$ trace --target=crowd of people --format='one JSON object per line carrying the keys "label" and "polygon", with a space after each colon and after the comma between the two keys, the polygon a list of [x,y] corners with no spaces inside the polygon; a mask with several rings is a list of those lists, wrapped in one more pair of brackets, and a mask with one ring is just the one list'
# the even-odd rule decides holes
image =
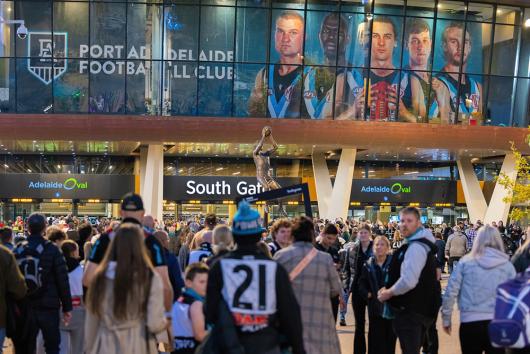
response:
{"label": "crowd of people", "polygon": [[[0,344],[9,336],[16,354],[54,353],[176,353],[332,354],[341,352],[336,325],[345,326],[349,303],[355,320],[354,354],[394,354],[398,340],[403,354],[438,353],[437,316],[441,313],[443,331],[452,334],[452,311],[457,299],[460,317],[459,338],[463,354],[504,353],[504,349],[492,347],[488,326],[494,315],[497,286],[525,271],[530,264],[530,239],[516,222],[506,227],[501,222],[485,225],[463,221],[453,225],[422,225],[420,211],[412,206],[401,209],[399,222],[382,223],[338,219],[334,221],[298,217],[293,219],[281,218],[264,227],[260,214],[244,201],[229,224],[213,214],[187,221],[159,222],[145,213],[141,196],[129,193],[122,199],[120,220],[67,217],[49,218],[37,213],[0,226]],[[446,289],[442,293],[441,276],[450,273]],[[506,244],[518,245],[512,252]],[[364,333],[368,320],[368,336]]]}

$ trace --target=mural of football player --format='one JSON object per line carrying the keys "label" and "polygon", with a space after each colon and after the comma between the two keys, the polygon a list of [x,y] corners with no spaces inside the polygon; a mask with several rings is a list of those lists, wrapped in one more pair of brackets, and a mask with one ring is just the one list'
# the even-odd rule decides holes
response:
{"label": "mural of football player", "polygon": [[[320,67],[313,67],[306,75],[304,81],[304,99],[307,111],[310,118],[315,119],[332,118],[333,110],[333,91],[335,79],[335,71]],[[322,50],[324,54],[326,66],[333,66],[338,65],[337,73],[345,71],[341,67],[349,66],[346,59],[346,47],[349,40],[349,25],[346,19],[336,13],[330,13],[323,18],[319,33],[319,39]]]}
{"label": "mural of football player", "polygon": [[[428,114],[429,108],[433,106],[436,98],[435,89],[440,87],[440,82],[435,79],[433,85],[433,89],[430,88],[431,76],[429,72],[429,65],[432,49],[432,40],[430,27],[426,20],[418,18],[409,18],[407,22],[405,36],[405,46],[409,54],[409,62],[404,68],[407,72],[407,78],[403,90],[403,103],[405,107],[400,107],[400,111],[404,109],[411,113],[413,117],[420,117],[422,122],[426,122],[426,117],[432,117],[432,114]],[[416,122],[416,118],[411,121]]]}
{"label": "mural of football player", "polygon": [[303,111],[305,105],[301,105],[301,90],[304,73],[302,72],[304,32],[304,17],[296,11],[283,11],[275,21],[274,44],[276,52],[280,55],[279,62],[259,70],[255,80],[255,84],[248,102],[248,109],[249,115],[256,117],[287,118],[296,118],[301,115],[306,116],[308,112],[300,112],[300,106]]}
{"label": "mural of football player", "polygon": [[[361,69],[349,69],[337,74],[335,105],[335,120],[356,119],[364,119],[365,99],[365,92],[366,76]],[[356,43],[361,49],[361,54],[364,59],[368,58],[370,43],[370,22],[362,22],[357,27]]]}
{"label": "mural of football player", "polygon": [[[466,71],[468,60],[471,54],[472,46],[470,33],[466,30],[464,38],[464,24],[457,22],[451,22],[444,30],[442,34],[442,46],[444,57],[446,62],[440,73],[435,77],[443,83],[442,87],[437,93],[437,97],[439,113],[443,123],[457,123],[457,114],[467,116],[473,113],[482,113],[482,85],[465,73]],[[462,66],[462,71],[460,85],[460,94],[458,82],[460,66]]]}

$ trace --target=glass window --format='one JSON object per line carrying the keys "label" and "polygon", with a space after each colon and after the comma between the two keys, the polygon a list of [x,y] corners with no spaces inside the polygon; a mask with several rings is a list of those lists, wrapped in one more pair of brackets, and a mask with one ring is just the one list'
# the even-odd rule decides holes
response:
{"label": "glass window", "polygon": [[265,63],[267,59],[268,47],[268,33],[262,29],[269,27],[270,12],[268,9],[254,8],[237,8],[236,52],[236,60],[240,62],[258,62]]}
{"label": "glass window", "polygon": [[304,34],[304,20],[303,11],[294,11],[274,10],[272,14],[271,35],[270,63],[274,63],[283,61],[301,65],[303,60]]}
{"label": "glass window", "polygon": [[530,86],[530,80],[526,79],[518,78],[517,83],[516,89],[514,93],[515,99],[513,118],[514,120],[512,125],[518,127],[528,127],[529,123],[529,118],[528,114],[530,113],[529,108]]}
{"label": "glass window", "polygon": [[89,75],[87,61],[73,59],[69,59],[67,68],[63,75],[56,79],[53,83],[54,109],[54,113],[88,113],[88,99],[89,101],[88,89]]}
{"label": "glass window", "polygon": [[468,22],[466,29],[470,37],[470,45],[469,52],[464,52],[464,60],[463,71],[467,73],[482,74],[487,74],[489,70],[490,56],[489,56],[491,45],[492,24]]}
{"label": "glass window", "polygon": [[303,94],[302,111],[301,118],[320,119],[331,119],[333,116],[333,101],[335,81],[336,75],[334,67],[323,67],[306,67],[304,73]]}
{"label": "glass window", "polygon": [[163,87],[162,112],[165,115],[197,115],[197,64],[192,62],[170,62],[168,61],[164,63],[164,80]]}
{"label": "glass window", "polygon": [[199,6],[178,6],[174,5],[165,7],[165,15],[164,19],[165,31],[165,50],[164,59],[183,61],[194,61],[198,60]]}
{"label": "glass window", "polygon": [[465,16],[466,8],[464,1],[453,1],[441,0],[438,4],[438,18],[441,18],[457,20],[464,20]]}
{"label": "glass window", "polygon": [[336,65],[338,60],[342,66],[347,65],[346,56],[346,50],[348,35],[348,21],[344,16],[337,13],[311,11],[307,13],[306,26],[305,56],[304,54],[305,63],[309,65]]}
{"label": "glass window", "polygon": [[493,18],[493,5],[487,4],[474,3],[470,3],[468,6],[467,20],[470,20],[484,22],[492,22]]}
{"label": "glass window", "polygon": [[465,22],[461,22],[445,20],[438,20],[436,24],[436,34],[434,56],[434,62],[433,66],[435,70],[440,71],[459,72],[460,70],[463,45],[465,40],[466,46],[466,53],[469,53],[471,49],[471,38],[468,31],[464,39]]}
{"label": "glass window", "polygon": [[91,3],[90,26],[90,59],[104,60],[121,59],[126,58],[126,5],[118,3]]}
{"label": "glass window", "polygon": [[239,6],[243,6],[262,7],[269,7],[270,5],[270,0],[237,0],[238,7]]}
{"label": "glass window", "polygon": [[233,64],[216,62],[202,62],[198,67],[198,113],[199,115],[214,116],[232,116],[233,68]]}
{"label": "glass window", "polygon": [[141,114],[156,115],[160,113],[160,81],[156,79],[160,74],[161,63],[157,61],[148,61],[136,60],[134,61],[127,61],[127,112],[131,114]]}
{"label": "glass window", "polygon": [[[253,116],[265,116],[275,118],[296,118],[300,117],[300,109],[302,101],[303,70],[302,66],[271,64],[262,71],[262,73],[256,76],[255,93],[249,98],[249,113]],[[262,107],[263,98],[259,93],[265,90],[267,90],[267,101],[266,112],[263,112]]]}
{"label": "glass window", "polygon": [[431,76],[429,72],[425,71],[403,71],[401,75],[400,88],[400,92],[401,102],[398,115],[400,121],[415,123],[439,123],[440,121],[437,116],[435,104],[436,98],[435,92],[431,87]]}
{"label": "glass window", "polygon": [[312,10],[310,9],[323,10],[334,11],[338,11],[340,7],[340,2],[338,1],[314,0],[307,0],[307,9]]}
{"label": "glass window", "polygon": [[402,65],[403,69],[422,70],[420,71],[430,70],[432,61],[433,31],[433,19],[413,18],[407,18],[405,24],[404,49]]}
{"label": "glass window", "polygon": [[341,9],[342,11],[353,12],[364,13],[364,12],[368,13],[372,12],[371,9],[371,2],[368,2],[364,0],[342,0],[341,3]]}
{"label": "glass window", "polygon": [[15,113],[15,92],[16,94],[15,85],[15,59],[4,58],[0,58],[0,112],[5,113]]}
{"label": "glass window", "polygon": [[236,2],[236,0],[202,0],[202,4],[213,5],[221,5],[230,6],[234,6]]}
{"label": "glass window", "polygon": [[496,77],[490,81],[486,114],[489,124],[499,126],[510,126],[510,122],[511,116],[513,91],[515,80],[511,78]]}
{"label": "glass window", "polygon": [[214,61],[229,62],[233,61],[235,8],[225,7],[202,7],[201,12],[200,47],[199,61]]}
{"label": "glass window", "polygon": [[497,6],[496,15],[496,23],[509,24],[520,24],[522,13],[521,8],[515,7],[501,6]]}
{"label": "glass window", "polygon": [[434,17],[435,1],[413,0],[408,0],[406,9],[407,15],[426,17]]}
{"label": "glass window", "polygon": [[[14,51],[15,35],[17,27],[12,25],[0,24],[0,57],[11,57],[15,55]],[[0,15],[6,20],[13,20],[14,6],[12,1],[0,1]]]}
{"label": "glass window", "polygon": [[495,75],[500,75],[513,76],[515,73],[515,66],[517,50],[517,45],[520,27],[516,27],[507,25],[496,25],[495,28],[491,73]]}
{"label": "glass window", "polygon": [[95,60],[89,62],[90,68],[90,82],[89,111],[92,113],[125,113],[125,73],[127,69],[125,61],[119,61],[109,60],[102,62]]}
{"label": "glass window", "polygon": [[[56,56],[71,58],[75,58],[88,57],[89,53],[89,26],[88,22],[89,18],[89,4],[78,2],[54,2],[53,27],[54,33],[65,33],[67,37],[67,41],[59,44],[67,44],[67,50],[61,53],[57,53]],[[56,41],[55,46],[56,51],[60,52],[57,47],[59,43]]]}
{"label": "glass window", "polygon": [[[17,59],[16,66],[16,89],[17,113],[53,113],[52,85],[46,84],[43,81],[42,77],[37,76],[36,72],[28,70],[29,59]],[[51,63],[49,63],[45,69],[51,75]]]}
{"label": "glass window", "polygon": [[272,7],[275,8],[280,8],[299,9],[304,9],[305,4],[305,0],[273,0],[272,3]]}
{"label": "glass window", "polygon": [[401,15],[402,15],[405,7],[405,0],[376,0],[374,12],[377,14]]}
{"label": "glass window", "polygon": [[336,120],[345,120],[349,119],[358,120],[364,120],[365,114],[365,87],[367,82],[368,70],[359,68],[338,68],[337,73],[335,95],[335,108],[334,115]]}
{"label": "glass window", "polygon": [[[459,116],[472,112],[477,112],[481,110],[481,100],[483,93],[480,83],[469,75],[447,72],[433,73],[432,88],[435,92],[436,96],[436,102],[434,106],[430,108],[432,116],[444,124],[455,124],[462,121],[465,117]],[[462,86],[458,84],[459,79],[466,84]],[[466,99],[471,101],[466,102]]]}
{"label": "glass window", "polygon": [[[20,39],[17,35],[16,50],[17,57],[23,57],[30,56],[35,57],[40,56],[44,57],[47,56],[51,57],[51,51],[52,43],[51,34],[52,26],[51,28],[52,11],[51,2],[15,1],[16,11],[15,13],[17,18],[24,19],[26,28],[27,27],[29,32],[39,32],[41,36],[40,39],[44,39],[47,41],[40,43],[34,36],[33,38],[29,35],[24,39]],[[11,30],[16,33],[16,25],[11,25]],[[43,38],[45,34],[48,38]],[[2,24],[2,28],[6,25]]]}
{"label": "glass window", "polygon": [[[253,116],[256,117],[266,117],[267,107],[267,86],[262,84],[260,85],[264,79],[266,70],[262,64],[236,64],[235,69],[234,94],[234,116],[239,117]],[[253,96],[251,101],[251,95]]]}
{"label": "glass window", "polygon": [[372,69],[370,73],[369,89],[368,96],[369,98],[367,119],[374,121],[398,121],[398,109],[397,94],[398,90],[401,85],[400,81],[401,81],[399,70],[391,69]]}
{"label": "glass window", "polygon": [[158,5],[128,4],[127,9],[127,59],[161,59],[162,55],[162,21],[160,8]]}
{"label": "glass window", "polygon": [[392,69],[400,67],[401,57],[401,53],[402,43],[401,45],[403,18],[401,17],[375,16],[373,22],[372,30],[371,65],[372,68]]}
{"label": "glass window", "polygon": [[346,46],[345,53],[347,61],[347,66],[358,67],[368,67],[368,57],[370,46],[370,22],[365,19],[365,15],[350,13],[342,14],[347,18],[349,26],[348,29],[349,36],[346,42]]}

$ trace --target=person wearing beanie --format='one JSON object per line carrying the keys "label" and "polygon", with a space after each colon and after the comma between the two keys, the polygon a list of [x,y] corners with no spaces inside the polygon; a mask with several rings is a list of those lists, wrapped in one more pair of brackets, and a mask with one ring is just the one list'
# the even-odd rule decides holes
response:
{"label": "person wearing beanie", "polygon": [[[259,213],[244,201],[239,204],[238,210],[233,219],[232,230],[237,249],[230,252],[213,264],[210,270],[208,280],[205,311],[207,324],[216,325],[219,319],[219,311],[224,302],[232,316],[238,335],[239,343],[244,349],[246,353],[261,354],[280,353],[280,346],[291,347],[292,354],[301,354],[305,353],[300,309],[293,291],[289,277],[284,268],[259,251],[257,244],[260,240],[263,229]],[[280,335],[285,339],[287,343],[280,343]]]}

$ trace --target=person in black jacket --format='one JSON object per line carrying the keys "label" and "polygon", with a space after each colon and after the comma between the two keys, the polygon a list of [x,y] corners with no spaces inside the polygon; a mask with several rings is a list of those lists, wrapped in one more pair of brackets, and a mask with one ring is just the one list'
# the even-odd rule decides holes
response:
{"label": "person in black jacket", "polygon": [[293,354],[301,354],[305,353],[303,342],[301,317],[300,310],[290,283],[289,277],[284,268],[258,250],[257,244],[261,237],[263,230],[258,212],[250,208],[249,204],[243,201],[239,205],[238,211],[234,217],[232,230],[237,249],[227,254],[214,263],[209,273],[208,280],[205,311],[207,324],[216,325],[220,319],[219,312],[226,304],[232,316],[238,335],[238,340],[246,353],[261,354],[280,353],[280,333],[284,337],[291,348]]}
{"label": "person in black jacket", "polygon": [[[27,298],[36,329],[29,337],[14,342],[16,353],[31,353],[35,349],[38,330],[42,332],[46,354],[58,354],[60,347],[60,318],[59,311],[63,311],[63,323],[67,326],[71,319],[72,304],[67,267],[64,256],[57,246],[43,237],[45,233],[47,224],[46,219],[42,214],[35,213],[29,216],[27,223],[29,234],[27,241],[18,245],[14,252],[18,262],[24,258],[28,249],[40,251],[39,265],[42,278],[42,285],[33,292],[29,292]],[[23,271],[23,275],[28,274]]]}
{"label": "person in black jacket", "polygon": [[346,263],[343,268],[345,274],[346,282],[352,295],[352,304],[355,320],[354,349],[355,354],[366,354],[365,325],[366,310],[367,304],[365,300],[359,293],[359,281],[363,265],[372,256],[373,248],[372,236],[370,226],[366,224],[359,229],[358,242],[347,250]]}
{"label": "person in black jacket", "polygon": [[391,257],[389,254],[390,250],[390,241],[384,236],[377,236],[373,242],[373,251],[374,255],[369,258],[363,266],[359,282],[359,287],[358,292],[368,303],[369,322],[368,345],[368,354],[395,354],[396,337],[392,328],[392,320],[383,318],[383,305],[377,298],[377,294],[380,289],[384,287],[385,279]]}

